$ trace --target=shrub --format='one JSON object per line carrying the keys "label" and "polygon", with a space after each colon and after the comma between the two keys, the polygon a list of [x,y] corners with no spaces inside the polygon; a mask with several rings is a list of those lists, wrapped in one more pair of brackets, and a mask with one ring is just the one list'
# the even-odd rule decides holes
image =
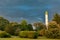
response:
{"label": "shrub", "polygon": [[38,33],[35,31],[21,31],[19,34],[20,37],[27,38],[37,38],[38,37]]}
{"label": "shrub", "polygon": [[27,37],[27,31],[21,31],[19,34],[20,37],[25,38]]}
{"label": "shrub", "polygon": [[58,26],[56,22],[54,21],[50,22],[49,23],[49,29],[52,28],[58,28]]}
{"label": "shrub", "polygon": [[12,36],[4,31],[0,31],[0,38],[10,38]]}
{"label": "shrub", "polygon": [[45,34],[45,29],[40,30],[38,32],[39,36],[44,36]]}
{"label": "shrub", "polygon": [[45,32],[45,36],[48,38],[54,38],[52,39],[56,38],[59,38],[60,40],[60,33],[58,29],[56,27],[55,29],[51,29]]}
{"label": "shrub", "polygon": [[20,31],[20,28],[17,28],[14,34],[16,36],[18,36]]}
{"label": "shrub", "polygon": [[37,38],[38,37],[38,33],[35,31],[28,31],[28,36],[27,34],[28,38]]}

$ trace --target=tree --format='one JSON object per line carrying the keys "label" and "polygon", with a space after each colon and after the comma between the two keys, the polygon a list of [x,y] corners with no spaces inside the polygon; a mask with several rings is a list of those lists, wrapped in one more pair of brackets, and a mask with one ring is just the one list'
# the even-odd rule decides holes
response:
{"label": "tree", "polygon": [[28,24],[28,30],[31,31],[33,30],[33,28],[31,24]]}
{"label": "tree", "polygon": [[18,27],[18,24],[15,22],[11,23],[10,23],[7,25],[6,26],[5,30],[6,32],[12,34],[13,36],[15,32]]}
{"label": "tree", "polygon": [[4,31],[5,26],[10,23],[9,22],[8,20],[3,18],[4,17],[0,17],[0,30],[3,30]]}
{"label": "tree", "polygon": [[21,23],[21,27],[22,31],[27,30],[28,30],[27,27],[28,29],[27,22],[26,20],[22,20]]}
{"label": "tree", "polygon": [[57,13],[56,13],[53,18],[53,21],[56,21],[57,24],[60,24],[60,15]]}
{"label": "tree", "polygon": [[22,24],[23,26],[27,25],[27,21],[26,20],[22,20],[21,22],[21,26]]}

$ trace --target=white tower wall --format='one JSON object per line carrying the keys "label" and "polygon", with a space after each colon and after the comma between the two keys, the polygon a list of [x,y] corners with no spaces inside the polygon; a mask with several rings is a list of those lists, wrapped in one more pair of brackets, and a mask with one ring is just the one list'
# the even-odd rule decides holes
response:
{"label": "white tower wall", "polygon": [[45,23],[47,30],[48,28],[48,11],[46,11],[45,14]]}

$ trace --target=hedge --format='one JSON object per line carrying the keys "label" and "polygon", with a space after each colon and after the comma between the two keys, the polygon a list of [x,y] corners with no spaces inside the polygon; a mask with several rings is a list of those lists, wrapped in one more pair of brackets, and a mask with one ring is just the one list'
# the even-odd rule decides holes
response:
{"label": "hedge", "polygon": [[38,33],[35,31],[20,31],[19,36],[23,38],[38,38]]}

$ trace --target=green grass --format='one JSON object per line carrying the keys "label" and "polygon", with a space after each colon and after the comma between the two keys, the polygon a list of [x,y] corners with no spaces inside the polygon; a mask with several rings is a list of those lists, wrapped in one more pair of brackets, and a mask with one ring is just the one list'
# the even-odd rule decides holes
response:
{"label": "green grass", "polygon": [[13,38],[0,38],[0,40],[60,40],[60,39],[49,39],[45,37],[41,37],[43,36],[36,38],[38,39],[33,39],[25,38],[21,38],[13,36]]}
{"label": "green grass", "polygon": [[60,39],[35,39],[23,38],[0,38],[0,40],[60,40]]}

